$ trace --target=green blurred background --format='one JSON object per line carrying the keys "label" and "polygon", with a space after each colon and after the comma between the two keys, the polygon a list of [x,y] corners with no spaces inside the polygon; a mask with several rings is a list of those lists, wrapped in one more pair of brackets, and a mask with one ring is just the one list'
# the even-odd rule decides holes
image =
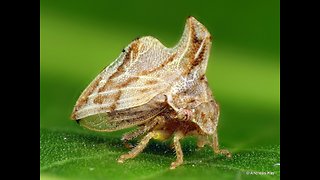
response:
{"label": "green blurred background", "polygon": [[131,41],[138,36],[150,35],[157,38],[167,47],[172,47],[177,43],[181,36],[187,16],[192,15],[208,28],[214,39],[207,71],[210,86],[214,92],[215,97],[221,105],[221,115],[219,127],[219,133],[221,144],[231,150],[266,145],[279,145],[280,138],[280,3],[276,0],[258,0],[184,1],[174,1],[170,0],[154,1],[143,0],[131,1],[114,1],[96,0],[92,1],[80,0],[40,0],[40,9],[40,71],[41,75],[40,82],[40,129],[46,129],[82,132],[88,132],[69,119],[73,106],[81,92],[106,65],[110,64]]}

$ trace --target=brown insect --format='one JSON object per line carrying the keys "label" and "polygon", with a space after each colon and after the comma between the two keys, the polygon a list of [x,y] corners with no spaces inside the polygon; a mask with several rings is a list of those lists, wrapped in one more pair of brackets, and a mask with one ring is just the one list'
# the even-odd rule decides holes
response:
{"label": "brown insect", "polygon": [[138,127],[135,131],[124,134],[122,138],[126,146],[130,147],[128,141],[143,135],[141,141],[126,154],[121,155],[117,162],[122,163],[127,159],[136,157],[146,146],[150,139],[166,140],[173,136],[173,143],[177,158],[171,165],[170,169],[174,169],[183,163],[183,153],[181,147],[180,140],[186,136],[198,136],[197,146],[202,147],[207,144],[211,146],[215,153],[223,154],[230,158],[229,150],[219,149],[217,131],[219,116],[219,106],[213,97],[205,74],[211,46],[212,37],[206,28],[193,17],[188,17],[182,38],[174,48],[167,48],[158,40],[149,36],[138,38],[128,45],[116,60],[102,71],[83,92],[76,103],[71,118],[78,121],[83,126],[94,131],[109,132],[136,126]]}

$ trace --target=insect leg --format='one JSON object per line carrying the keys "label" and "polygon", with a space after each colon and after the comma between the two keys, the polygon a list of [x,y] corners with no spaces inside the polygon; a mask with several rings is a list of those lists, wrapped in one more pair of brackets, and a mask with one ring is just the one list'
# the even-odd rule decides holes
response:
{"label": "insect leg", "polygon": [[226,149],[220,149],[219,146],[218,139],[217,130],[215,130],[213,134],[213,138],[212,145],[214,152],[218,154],[222,154],[229,158],[231,157],[231,153]]}
{"label": "insect leg", "polygon": [[143,138],[137,146],[132,149],[129,153],[121,155],[118,160],[119,163],[122,163],[127,159],[136,157],[146,146],[150,139],[154,137],[157,134],[154,132],[150,132],[145,136]]}
{"label": "insect leg", "polygon": [[129,132],[123,135],[121,139],[122,140],[125,147],[129,149],[133,148],[134,146],[128,142],[128,141],[133,139],[142,134],[145,132],[145,128],[146,127],[142,126],[141,127],[137,129],[132,132]]}
{"label": "insect leg", "polygon": [[133,145],[129,144],[128,141],[133,139],[137,137],[142,134],[143,134],[148,131],[152,128],[157,124],[157,120],[156,120],[157,118],[151,120],[150,121],[145,124],[144,124],[139,128],[136,130],[132,132],[127,132],[129,133],[124,134],[121,140],[123,141],[125,147],[128,148],[133,148]]}
{"label": "insect leg", "polygon": [[183,153],[181,148],[180,139],[182,139],[184,137],[183,132],[182,134],[179,130],[178,132],[174,134],[174,136],[173,140],[174,146],[176,153],[177,158],[176,161],[171,163],[170,169],[175,169],[175,168],[183,163]]}

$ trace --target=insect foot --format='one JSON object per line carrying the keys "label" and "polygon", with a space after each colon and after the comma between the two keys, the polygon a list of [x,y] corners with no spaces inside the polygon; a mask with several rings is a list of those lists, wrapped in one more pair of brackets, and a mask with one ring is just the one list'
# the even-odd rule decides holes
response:
{"label": "insect foot", "polygon": [[214,153],[219,154],[225,155],[227,158],[231,158],[232,156],[232,154],[226,149],[221,149],[219,150]]}
{"label": "insect foot", "polygon": [[176,162],[172,162],[170,168],[172,170],[179,166],[184,162],[182,161],[174,161]]}
{"label": "insect foot", "polygon": [[232,155],[231,154],[227,149],[220,149],[219,146],[217,131],[215,131],[213,135],[213,139],[212,146],[214,153],[219,154],[225,155],[227,158],[231,158]]}
{"label": "insect foot", "polygon": [[125,160],[131,158],[130,155],[131,154],[123,154],[125,155],[121,155],[117,161],[119,163],[124,163]]}

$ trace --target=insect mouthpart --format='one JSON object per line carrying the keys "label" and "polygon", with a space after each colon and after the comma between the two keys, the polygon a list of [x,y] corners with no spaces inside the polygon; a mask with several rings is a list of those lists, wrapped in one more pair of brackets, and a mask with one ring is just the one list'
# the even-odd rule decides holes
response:
{"label": "insect mouthpart", "polygon": [[80,124],[80,120],[82,119],[78,119],[76,120],[77,124]]}

